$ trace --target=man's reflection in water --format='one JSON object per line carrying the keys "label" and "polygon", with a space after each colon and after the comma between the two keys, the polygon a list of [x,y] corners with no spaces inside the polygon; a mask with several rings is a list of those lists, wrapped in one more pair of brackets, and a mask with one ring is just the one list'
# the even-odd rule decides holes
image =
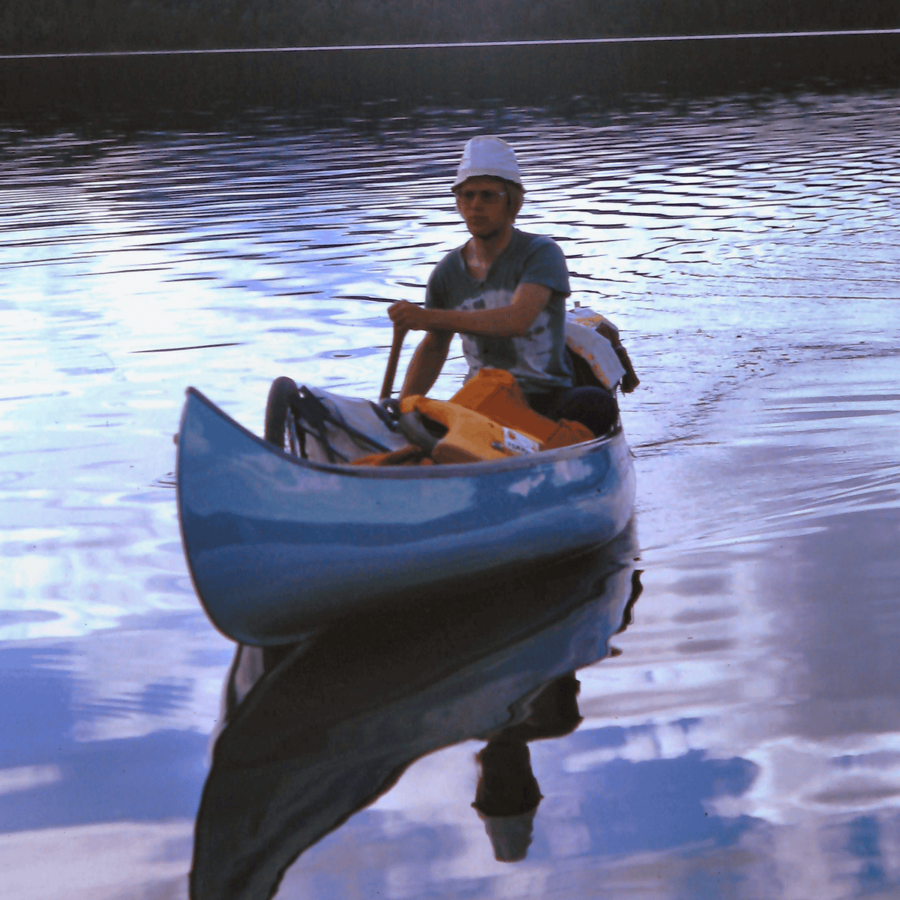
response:
{"label": "man's reflection in water", "polygon": [[[529,711],[526,718],[489,736],[487,745],[476,755],[479,775],[474,806],[483,822],[497,861],[514,862],[524,860],[532,840],[533,824],[542,796],[532,769],[528,742],[541,739],[560,738],[573,733],[582,721],[577,700],[580,684],[573,671],[545,685],[522,704]],[[621,624],[615,634],[622,634],[633,621],[633,607],[642,593],[641,570],[635,570],[631,577],[631,593],[623,611]],[[609,645],[609,656],[618,656],[621,651]]]}
{"label": "man's reflection in water", "polygon": [[474,807],[483,821],[497,861],[514,862],[524,859],[532,839],[533,820],[542,797],[537,780],[533,774],[527,742],[540,739],[562,737],[574,731],[582,720],[576,703],[580,684],[571,672],[547,685],[528,703],[529,715],[524,721],[501,730],[489,737],[487,745],[475,756],[480,772]]}

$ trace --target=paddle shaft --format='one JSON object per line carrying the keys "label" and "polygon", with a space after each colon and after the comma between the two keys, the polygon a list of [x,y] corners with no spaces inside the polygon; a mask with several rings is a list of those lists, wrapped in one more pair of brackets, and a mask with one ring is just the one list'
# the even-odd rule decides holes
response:
{"label": "paddle shaft", "polygon": [[407,330],[399,326],[394,326],[393,339],[388,362],[380,395],[380,399],[385,399],[390,398],[395,378],[401,349]]}

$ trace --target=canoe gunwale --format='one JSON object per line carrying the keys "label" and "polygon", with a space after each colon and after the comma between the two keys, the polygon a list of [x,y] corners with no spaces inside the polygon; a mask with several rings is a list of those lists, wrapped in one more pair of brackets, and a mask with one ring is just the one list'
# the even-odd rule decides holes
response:
{"label": "canoe gunwale", "polygon": [[581,456],[599,449],[605,444],[613,442],[624,434],[620,417],[612,430],[592,440],[538,453],[474,463],[460,463],[429,466],[363,466],[313,461],[291,454],[260,437],[228,415],[196,388],[190,387],[185,390],[188,397],[194,397],[268,451],[294,465],[330,474],[353,478],[398,479],[431,479],[452,477],[486,475],[563,461]]}

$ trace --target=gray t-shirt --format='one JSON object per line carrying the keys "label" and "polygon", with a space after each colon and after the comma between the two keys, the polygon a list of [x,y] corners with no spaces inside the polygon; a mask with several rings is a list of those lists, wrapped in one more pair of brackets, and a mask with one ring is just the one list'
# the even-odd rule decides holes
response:
{"label": "gray t-shirt", "polygon": [[570,293],[568,272],[564,255],[558,245],[550,238],[514,230],[510,242],[491,267],[484,281],[476,280],[466,269],[461,247],[449,253],[437,264],[427,283],[426,308],[471,310],[500,308],[510,304],[515,290],[520,283],[531,283],[549,287],[552,294],[547,306],[539,313],[528,332],[523,337],[493,337],[461,333],[463,351],[469,366],[469,379],[481,368],[497,368],[509,371],[526,393],[537,394],[573,386],[573,375],[565,353],[565,299]]}

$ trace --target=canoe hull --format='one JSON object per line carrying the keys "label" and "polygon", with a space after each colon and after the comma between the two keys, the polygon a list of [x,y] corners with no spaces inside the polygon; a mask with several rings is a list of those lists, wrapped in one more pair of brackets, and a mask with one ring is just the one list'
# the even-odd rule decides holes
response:
{"label": "canoe hull", "polygon": [[607,543],[623,530],[632,513],[635,485],[630,449],[621,430],[604,439],[533,456],[492,463],[428,467],[371,468],[313,463],[283,453],[240,426],[194,389],[189,389],[182,419],[178,455],[178,506],[185,554],[198,595],[213,623],[228,637],[248,644],[269,645],[289,642],[328,622],[371,609],[388,598],[425,590],[429,585],[513,565],[529,563]]}

